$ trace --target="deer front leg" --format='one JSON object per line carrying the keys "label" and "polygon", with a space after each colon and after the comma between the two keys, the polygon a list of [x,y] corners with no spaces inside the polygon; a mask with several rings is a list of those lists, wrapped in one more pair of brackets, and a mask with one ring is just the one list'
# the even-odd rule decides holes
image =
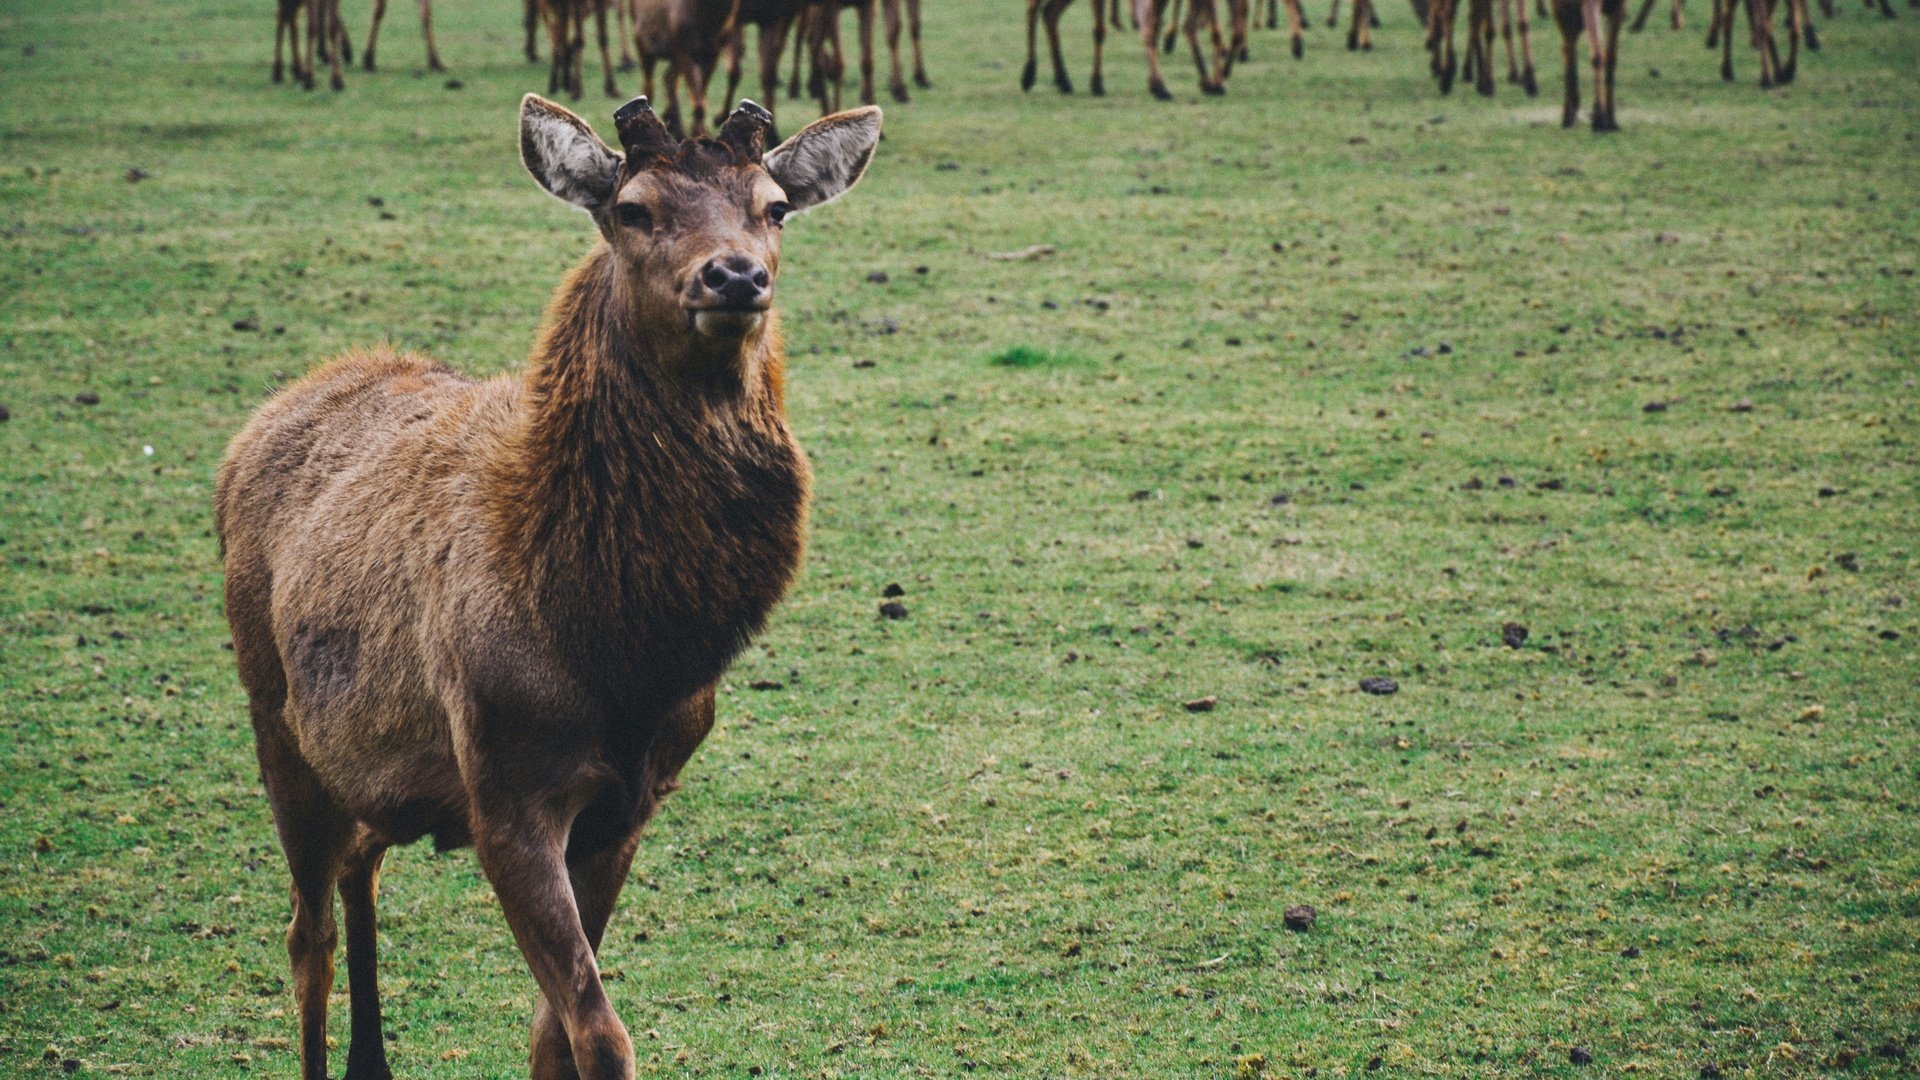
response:
{"label": "deer front leg", "polygon": [[[518,945],[540,989],[543,999],[536,1013],[536,1037],[531,1056],[533,1080],[631,1080],[635,1069],[631,1040],[609,1002],[601,983],[593,946],[586,931],[565,858],[565,845],[573,809],[560,799],[527,799],[516,805],[476,810],[476,849]],[[560,1059],[553,1029],[556,1024],[564,1035],[567,1055]]]}
{"label": "deer front leg", "polygon": [[[635,826],[619,843],[584,858],[569,858],[568,866],[569,879],[583,930],[596,956],[631,864],[641,831]],[[531,1041],[532,1075],[537,1078],[561,1078],[572,1080],[580,1076],[574,1061],[571,1045],[560,1011],[543,995],[536,1008]]]}
{"label": "deer front leg", "polygon": [[429,69],[436,72],[442,72],[446,70],[438,54],[432,28],[431,7],[431,0],[420,0],[421,22]]}

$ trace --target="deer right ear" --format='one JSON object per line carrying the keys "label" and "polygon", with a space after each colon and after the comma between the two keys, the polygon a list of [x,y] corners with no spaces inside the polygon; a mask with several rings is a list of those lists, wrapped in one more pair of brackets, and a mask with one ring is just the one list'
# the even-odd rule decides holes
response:
{"label": "deer right ear", "polygon": [[606,204],[613,196],[622,158],[598,138],[581,118],[564,108],[530,93],[523,98],[520,116],[521,157],[526,168],[546,191],[580,208],[593,211]]}

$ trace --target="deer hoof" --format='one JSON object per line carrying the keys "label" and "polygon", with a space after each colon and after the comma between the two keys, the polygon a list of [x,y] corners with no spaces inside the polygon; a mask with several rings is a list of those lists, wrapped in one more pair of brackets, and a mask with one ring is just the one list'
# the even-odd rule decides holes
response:
{"label": "deer hoof", "polygon": [[904,83],[895,83],[890,86],[890,92],[893,100],[898,103],[904,104],[910,102],[910,96],[907,88]]}
{"label": "deer hoof", "polygon": [[1025,66],[1021,78],[1021,86],[1024,91],[1030,91],[1037,81],[1036,61],[1029,60]]}
{"label": "deer hoof", "polygon": [[1104,96],[1105,94],[1103,79],[1100,75],[1096,75],[1091,78],[1089,89],[1089,93],[1093,96]]}
{"label": "deer hoof", "polygon": [[345,87],[344,78],[338,74],[331,75],[330,84],[333,91],[343,91]]}
{"label": "deer hoof", "polygon": [[1173,96],[1162,81],[1158,79],[1150,80],[1149,88],[1151,95],[1155,98],[1162,101],[1173,101]]}
{"label": "deer hoof", "polygon": [[1201,87],[1202,93],[1208,96],[1224,96],[1227,91],[1223,83],[1208,83],[1202,82]]}
{"label": "deer hoof", "polygon": [[1291,46],[1291,51],[1293,58],[1297,60],[1302,58],[1304,50],[1304,43],[1302,38],[1297,36],[1292,39]]}
{"label": "deer hoof", "polygon": [[1063,94],[1071,94],[1074,90],[1073,85],[1069,77],[1063,73],[1056,76],[1055,83],[1056,89]]}
{"label": "deer hoof", "polygon": [[1521,84],[1523,89],[1529,97],[1538,97],[1539,89],[1534,70],[1530,67],[1523,72]]}
{"label": "deer hoof", "polygon": [[914,85],[922,89],[931,89],[932,85],[930,80],[924,73],[916,72],[913,78]]}

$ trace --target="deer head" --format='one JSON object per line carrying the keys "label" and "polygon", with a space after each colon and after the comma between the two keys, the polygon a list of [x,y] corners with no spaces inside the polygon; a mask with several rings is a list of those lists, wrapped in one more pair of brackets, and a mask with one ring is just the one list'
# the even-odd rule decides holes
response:
{"label": "deer head", "polygon": [[624,154],[606,146],[578,116],[531,93],[521,103],[522,162],[546,191],[592,215],[617,267],[616,301],[633,328],[670,352],[706,357],[739,356],[764,332],[778,270],[782,226],[794,216],[837,198],[855,184],[871,159],[880,133],[881,111],[871,106],[822,118],[769,151],[762,147],[772,116],[751,101],[742,101],[714,138],[673,139],[643,96],[623,105],[614,116]]}

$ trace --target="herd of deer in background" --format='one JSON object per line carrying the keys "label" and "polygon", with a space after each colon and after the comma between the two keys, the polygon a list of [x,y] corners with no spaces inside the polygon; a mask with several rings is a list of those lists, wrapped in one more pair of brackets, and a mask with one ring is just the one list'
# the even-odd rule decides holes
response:
{"label": "herd of deer in background", "polygon": [[[908,30],[915,85],[928,87],[920,33],[920,0],[524,0],[525,56],[539,61],[538,37],[544,28],[551,63],[548,93],[583,94],[588,22],[593,22],[607,96],[619,97],[615,71],[642,70],[645,95],[655,99],[655,68],[665,63],[665,121],[675,133],[705,131],[707,86],[725,60],[729,102],[742,82],[748,28],[756,29],[760,91],[769,109],[780,96],[782,61],[792,43],[792,65],[786,97],[812,97],[824,115],[838,110],[848,68],[841,28],[843,12],[857,15],[861,103],[875,102],[875,22],[883,23],[890,62],[889,87],[896,102],[909,100],[899,38]],[[1531,96],[1539,93],[1529,34],[1529,6],[1559,28],[1564,81],[1562,126],[1574,126],[1581,108],[1578,45],[1586,36],[1593,73],[1592,128],[1615,131],[1614,75],[1628,0],[1466,0],[1465,54],[1455,53],[1455,26],[1462,0],[1411,0],[1440,92],[1449,93],[1458,77],[1490,97],[1495,91],[1496,33],[1504,47],[1507,80]],[[1091,0],[1094,50],[1090,92],[1105,93],[1102,65],[1107,27],[1137,29],[1148,61],[1148,91],[1161,100],[1171,99],[1158,59],[1185,33],[1203,94],[1222,95],[1234,64],[1247,58],[1250,27],[1258,22],[1277,30],[1284,9],[1294,58],[1302,57],[1308,20],[1298,0]],[[1744,6],[1762,88],[1793,81],[1801,48],[1820,48],[1808,0],[1713,0],[1706,45],[1722,52],[1721,77],[1735,79],[1732,55],[1736,16]],[[289,47],[293,79],[312,89],[317,63],[330,65],[332,87],[343,88],[342,66],[354,58],[338,0],[278,0],[273,79],[283,80],[282,44]],[[1037,81],[1036,31],[1045,25],[1057,89],[1068,94],[1074,89],[1061,54],[1059,21],[1074,0],[1026,0],[1027,57],[1021,82],[1029,91]],[[1371,0],[1351,0],[1347,49],[1370,50],[1379,19]],[[388,0],[373,0],[372,22],[360,56],[368,71],[375,68],[375,43]],[[432,37],[431,0],[418,0],[429,69],[444,70]],[[1643,0],[1630,29],[1643,29],[1657,0]],[[1683,0],[1671,0],[1671,25],[1683,29]],[[1864,0],[1868,9],[1892,18],[1890,0]],[[1332,0],[1327,26],[1339,26],[1341,0]],[[1835,16],[1835,0],[1818,0],[1825,17]],[[683,120],[679,98],[684,87],[689,115]],[[619,45],[617,68],[610,41]]]}

